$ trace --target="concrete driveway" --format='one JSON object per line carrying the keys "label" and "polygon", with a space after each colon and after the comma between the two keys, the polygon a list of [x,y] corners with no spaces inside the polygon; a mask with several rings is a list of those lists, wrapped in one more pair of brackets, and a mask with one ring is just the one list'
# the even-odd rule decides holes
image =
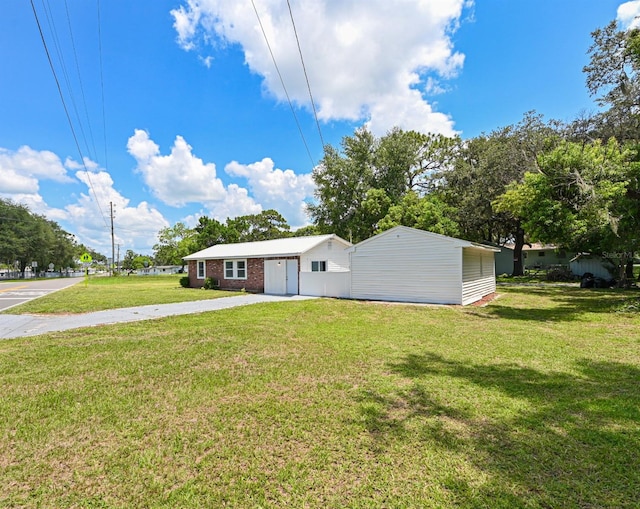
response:
{"label": "concrete driveway", "polygon": [[247,305],[268,302],[293,301],[314,299],[316,297],[298,296],[279,296],[260,294],[245,294],[236,296],[207,300],[168,304],[153,305],[109,310],[73,315],[0,315],[0,339],[5,339],[32,336],[84,327],[139,321],[171,316],[207,312]]}

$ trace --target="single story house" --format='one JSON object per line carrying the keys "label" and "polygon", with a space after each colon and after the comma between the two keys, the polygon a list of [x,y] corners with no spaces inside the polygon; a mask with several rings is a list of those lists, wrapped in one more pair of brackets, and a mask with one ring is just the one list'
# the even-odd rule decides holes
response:
{"label": "single story house", "polygon": [[182,271],[182,265],[160,265],[158,266],[146,267],[139,269],[135,272],[139,275],[164,275],[177,274]]}
{"label": "single story house", "polygon": [[397,226],[348,248],[351,259],[351,298],[357,299],[468,305],[496,291],[494,255],[499,249],[405,226]]}
{"label": "single story house", "polygon": [[[567,252],[563,249],[559,249],[556,245],[550,244],[534,243],[530,245],[525,244],[522,251],[523,255],[523,264],[524,270],[534,270],[547,269],[552,266],[562,265],[563,266],[568,266],[570,259]],[[509,249],[513,254],[514,243],[504,245],[502,249]],[[507,274],[513,273],[513,266]]]}
{"label": "single story house", "polygon": [[349,257],[345,249],[351,246],[351,243],[333,234],[325,235],[286,238],[244,243],[218,244],[184,257],[189,267],[188,271],[191,287],[202,287],[206,278],[212,278],[217,281],[221,289],[231,289],[280,295],[297,294],[316,296],[349,297]]}

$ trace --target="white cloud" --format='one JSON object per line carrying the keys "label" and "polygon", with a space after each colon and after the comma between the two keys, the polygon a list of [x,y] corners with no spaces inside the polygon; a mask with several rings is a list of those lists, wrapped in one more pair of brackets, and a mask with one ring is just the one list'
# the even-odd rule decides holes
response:
{"label": "white cloud", "polygon": [[[110,253],[111,247],[109,202],[114,203],[116,212],[115,229],[118,243],[137,252],[150,252],[158,230],[169,225],[160,212],[143,201],[136,206],[132,206],[129,200],[114,189],[114,183],[110,174],[101,169],[97,163],[86,158],[82,164],[70,158],[66,159],[63,164],[57,155],[49,151],[38,151],[25,145],[15,152],[0,147],[0,172],[3,177],[0,181],[0,196],[25,205],[34,213],[41,214],[49,219],[60,223],[64,229],[76,235],[79,241],[103,253]],[[41,181],[54,181],[64,184],[85,184],[87,193],[81,193],[75,201],[61,208],[51,207],[40,193]],[[74,175],[70,177],[67,170],[75,170]]]}
{"label": "white cloud", "polygon": [[181,136],[177,136],[170,154],[165,156],[160,155],[159,147],[149,137],[148,133],[142,130],[135,130],[134,134],[128,141],[127,146],[129,153],[137,160],[137,169],[143,176],[144,180],[155,196],[167,204],[178,207],[189,203],[200,202],[204,203],[220,201],[224,199],[226,193],[222,182],[216,175],[216,168],[214,163],[204,164],[202,160],[193,155],[192,149]]}
{"label": "white cloud", "polygon": [[177,136],[170,154],[166,156],[161,155],[159,146],[153,141],[145,131],[137,129],[127,144],[129,152],[137,161],[137,167],[153,194],[169,205],[181,206],[187,203],[200,203],[209,210],[209,215],[223,222],[228,217],[258,213],[264,209],[275,208],[294,226],[308,223],[304,211],[304,200],[313,197],[314,185],[310,174],[299,175],[292,171],[275,168],[274,162],[268,158],[246,165],[233,161],[224,168],[227,175],[244,179],[248,185],[248,190],[235,183],[229,183],[226,187],[217,175],[215,163],[206,163],[192,153],[192,149],[182,137]]}
{"label": "white cloud", "polygon": [[624,29],[635,28],[640,28],[640,0],[633,0],[622,4],[618,7],[617,14],[617,19]]}
{"label": "white cloud", "polygon": [[67,174],[67,170],[57,155],[49,151],[38,151],[26,146],[22,146],[15,152],[0,147],[0,172],[3,177],[0,181],[0,194],[18,194],[33,195],[38,193],[40,180],[48,180],[66,183],[74,181]]}
{"label": "white cloud", "polygon": [[251,197],[246,189],[234,184],[229,184],[226,197],[224,201],[216,204],[209,209],[209,215],[222,222],[224,222],[227,218],[231,218],[243,215],[256,214],[260,213],[264,208]]}
{"label": "white cloud", "polygon": [[225,166],[225,172],[230,175],[245,178],[254,197],[265,209],[273,208],[279,212],[294,226],[305,225],[308,221],[304,211],[304,201],[312,197],[315,187],[311,174],[303,174],[299,175],[289,169],[283,170],[274,167],[274,162],[269,158],[265,158],[260,161],[246,165],[233,161]]}
{"label": "white cloud", "polygon": [[[335,120],[368,121],[377,134],[382,134],[395,125],[402,127],[450,134],[454,132],[452,119],[435,111],[421,93],[433,88],[434,80],[452,78],[462,68],[464,56],[454,50],[450,35],[458,27],[464,8],[469,8],[474,4],[467,0],[407,0],[401,4],[384,0],[319,0],[312,2],[292,1],[291,5],[319,117],[324,121]],[[280,101],[286,100],[251,2],[232,0],[186,0],[186,4],[172,11],[178,42],[186,50],[195,50],[200,42],[239,44],[243,49],[246,62],[251,71],[263,76],[265,89]],[[256,3],[259,15],[291,97],[298,104],[311,107],[287,3],[270,1]]]}
{"label": "white cloud", "polygon": [[110,174],[104,171],[89,174],[84,171],[78,171],[75,176],[87,186],[87,194],[81,194],[77,202],[65,207],[68,217],[67,221],[73,225],[82,242],[86,243],[104,253],[110,253],[111,248],[110,225],[110,202],[114,207],[114,218],[115,242],[123,246],[123,249],[131,249],[136,252],[150,253],[150,247],[155,243],[157,231],[170,225],[159,211],[143,201],[135,206],[130,206],[130,201],[113,188],[114,183]]}

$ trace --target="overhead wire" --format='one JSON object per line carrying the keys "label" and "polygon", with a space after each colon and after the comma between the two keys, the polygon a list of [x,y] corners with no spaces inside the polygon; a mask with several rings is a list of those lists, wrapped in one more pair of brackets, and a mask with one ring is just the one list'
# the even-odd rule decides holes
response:
{"label": "overhead wire", "polygon": [[89,146],[75,99],[75,95],[67,67],[59,37],[58,32],[51,8],[48,0],[41,0],[42,7],[48,24],[54,49],[57,55],[61,73],[67,88],[69,100],[79,128],[80,134],[87,152],[90,153]]}
{"label": "overhead wire", "polygon": [[104,81],[103,62],[102,37],[100,9],[100,0],[96,0],[97,8],[98,36],[99,65],[100,69],[101,102],[102,108],[103,132],[104,149],[105,171],[109,169],[107,150],[106,118],[105,107]]}
{"label": "overhead wire", "polygon": [[273,63],[278,75],[286,97],[296,124],[305,147],[313,167],[316,165],[308,145],[301,126],[297,116],[280,70],[273,52],[256,6],[254,0],[251,0],[252,5],[268,49]]}
{"label": "overhead wire", "polygon": [[76,147],[79,153],[82,165],[86,173],[90,188],[96,202],[96,205],[104,222],[106,227],[109,228],[106,218],[98,199],[96,191],[91,179],[90,173],[87,167],[74,125],[73,124],[56,70],[52,60],[51,56],[35,5],[33,0],[30,0],[30,2],[34,16],[47,58],[51,70],[56,84],[66,117],[69,124]]}
{"label": "overhead wire", "polygon": [[83,83],[75,43],[67,0],[64,1],[69,33],[75,64],[81,95],[89,136],[93,150],[92,158],[95,160],[97,155],[94,137],[93,136],[93,130],[91,126]]}
{"label": "overhead wire", "polygon": [[306,67],[304,60],[296,27],[293,14],[289,0],[287,0],[287,3],[291,21],[293,28],[296,41],[301,62],[306,82],[311,104],[316,124],[323,149],[324,149],[325,145],[324,139],[318,118],[315,102],[313,97]]}

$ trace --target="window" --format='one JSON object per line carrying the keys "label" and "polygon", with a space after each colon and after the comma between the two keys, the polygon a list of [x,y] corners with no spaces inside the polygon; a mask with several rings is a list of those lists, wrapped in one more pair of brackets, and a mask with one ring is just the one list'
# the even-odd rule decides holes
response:
{"label": "window", "polygon": [[225,279],[247,279],[247,269],[246,260],[224,260],[224,271]]}
{"label": "window", "polygon": [[543,257],[547,254],[543,251],[540,251],[538,254],[539,257]]}
{"label": "window", "polygon": [[197,278],[200,279],[204,279],[205,277],[205,261],[197,261]]}
{"label": "window", "polygon": [[312,261],[311,264],[311,271],[314,272],[326,272],[327,270],[327,262],[325,261]]}

